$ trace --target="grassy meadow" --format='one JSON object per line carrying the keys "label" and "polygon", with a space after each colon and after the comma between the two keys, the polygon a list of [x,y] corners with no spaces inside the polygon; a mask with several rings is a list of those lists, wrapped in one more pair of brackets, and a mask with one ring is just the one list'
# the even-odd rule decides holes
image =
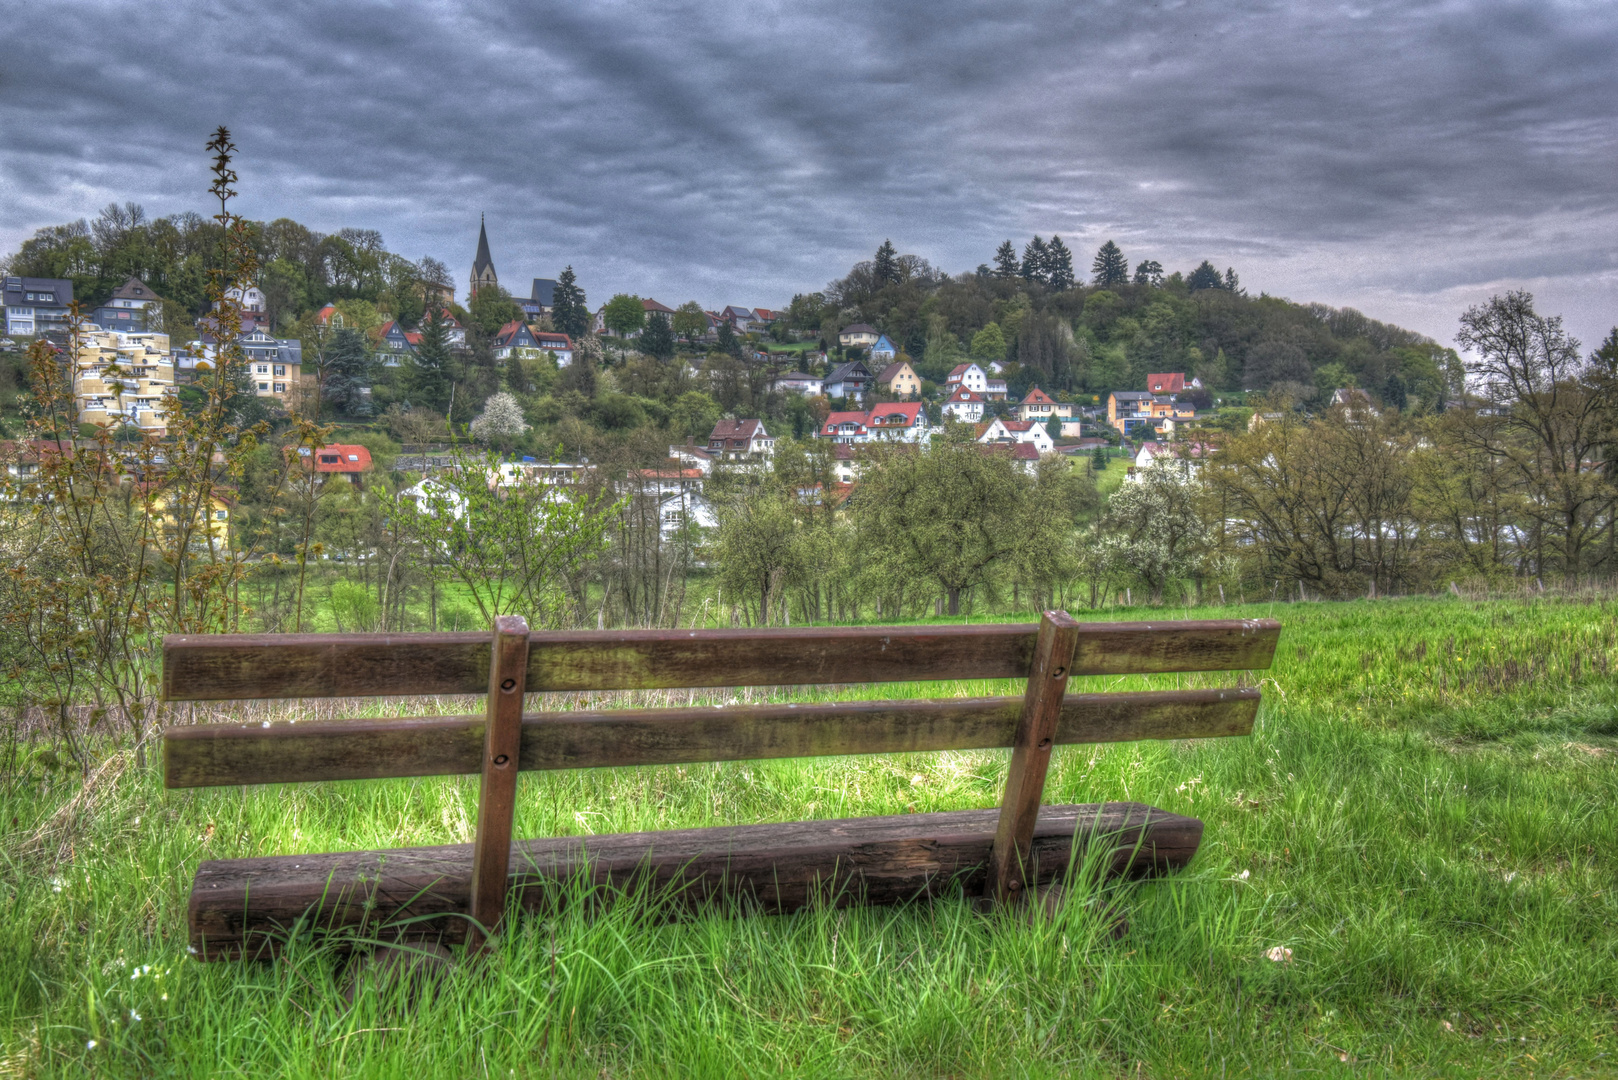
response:
{"label": "grassy meadow", "polygon": [[[343,957],[301,944],[277,964],[200,964],[186,958],[185,899],[199,859],[470,840],[477,806],[473,778],[407,780],[169,793],[125,754],[111,758],[91,778],[8,786],[0,811],[0,1076],[584,1077],[943,1076],[1604,1075],[1618,1070],[1618,606],[1608,599],[1474,600],[1451,598],[1144,611],[1138,617],[1280,617],[1286,627],[1251,739],[1062,748],[1054,759],[1046,801],[1140,800],[1208,822],[1202,849],[1187,873],[1154,882],[1079,886],[1054,918],[980,915],[965,901],[760,918],[722,911],[668,924],[649,902],[519,921],[485,963],[459,966],[413,997],[409,981],[372,982],[349,1005]],[[568,834],[993,806],[1007,754],[987,752],[523,775],[518,834]],[[1234,675],[1085,679],[1073,691],[1225,684]],[[1021,692],[1011,682],[884,687],[872,697]],[[1115,940],[1102,908],[1126,912],[1129,932]],[[414,703],[419,711],[475,707],[471,700]],[[551,707],[607,700],[573,694]]]}

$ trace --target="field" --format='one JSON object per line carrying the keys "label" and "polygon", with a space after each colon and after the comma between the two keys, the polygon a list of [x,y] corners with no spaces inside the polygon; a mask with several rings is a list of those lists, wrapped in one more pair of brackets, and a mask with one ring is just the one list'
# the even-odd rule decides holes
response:
{"label": "field", "polygon": [[[724,912],[663,924],[648,903],[519,923],[486,964],[459,967],[412,999],[409,982],[367,986],[350,1007],[340,957],[301,947],[276,965],[197,964],[185,957],[184,900],[199,858],[470,840],[475,806],[474,780],[400,781],[166,793],[156,775],[117,755],[88,783],[35,781],[5,790],[0,936],[0,1076],[874,1076],[1605,1075],[1618,1070],[1618,612],[1608,599],[1473,600],[1452,598],[1139,611],[1154,618],[1276,615],[1285,627],[1255,736],[1244,740],[1067,748],[1056,755],[1046,801],[1140,800],[1207,820],[1203,849],[1189,871],[1167,881],[1080,888],[1053,920],[978,915],[964,902],[756,918]],[[525,775],[517,831],[540,835],[992,806],[998,798],[1003,752]],[[1110,689],[1213,684],[1225,676],[1089,680]],[[1016,691],[1005,683],[903,686],[894,695]],[[1128,915],[1128,932],[1115,941],[1104,905]]]}

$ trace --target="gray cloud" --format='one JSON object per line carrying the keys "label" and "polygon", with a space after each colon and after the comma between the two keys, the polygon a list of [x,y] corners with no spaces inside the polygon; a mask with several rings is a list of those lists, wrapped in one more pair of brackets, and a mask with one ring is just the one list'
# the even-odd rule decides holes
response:
{"label": "gray cloud", "polygon": [[775,306],[843,271],[885,237],[954,271],[987,261],[999,240],[1060,232],[1083,257],[1110,236],[1132,256],[1186,268],[1205,257],[1237,268],[1250,289],[1359,307],[1449,340],[1461,307],[1507,285],[1528,284],[1590,344],[1618,319],[1618,124],[1618,10],[1607,4],[1446,2],[1274,3],[665,4],[461,3],[171,3],[157,6],[60,2],[11,12],[0,51],[0,239],[9,248],[39,225],[93,213],[108,201],[134,199],[155,214],[204,207],[206,133],[225,122],[241,147],[242,213],[294,217],[315,227],[374,226],[404,255],[432,254],[467,272],[480,211],[488,214],[497,267],[512,286],[573,264],[594,301],[628,290],[664,300]]}

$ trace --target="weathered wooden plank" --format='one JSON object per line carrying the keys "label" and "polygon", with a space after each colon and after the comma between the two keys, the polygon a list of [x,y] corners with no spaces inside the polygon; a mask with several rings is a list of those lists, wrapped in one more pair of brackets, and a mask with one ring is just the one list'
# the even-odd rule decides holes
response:
{"label": "weathered wooden plank", "polygon": [[1023,707],[1013,736],[1012,750],[984,894],[998,903],[1022,897],[1025,868],[1042,797],[1048,765],[1058,731],[1070,667],[1077,641],[1078,623],[1063,611],[1045,611],[1026,688]]}
{"label": "weathered wooden plank", "polygon": [[[819,704],[529,713],[523,720],[520,768],[542,770],[881,753],[984,749],[1010,746],[1024,703],[1020,697],[982,697]],[[484,719],[476,715],[306,724],[174,726],[164,732],[165,779],[169,788],[463,774],[480,771],[484,741]],[[1250,733],[1261,696],[1257,689],[1196,690],[1066,695],[1056,739],[1059,744],[1235,736]]]}
{"label": "weathered wooden plank", "polygon": [[486,931],[492,933],[504,914],[522,733],[524,696],[529,646],[529,631],[525,620],[517,616],[498,616],[492,639],[492,659],[488,688],[478,819],[474,838],[469,911],[474,922],[468,943],[475,948],[481,945]]}
{"label": "weathered wooden plank", "polygon": [[[528,691],[556,691],[913,681],[1026,677],[1038,628],[1028,624],[830,628],[535,632],[531,637]],[[489,658],[488,634],[168,636],[165,640],[164,695],[167,700],[187,700],[482,693],[486,688]],[[1280,629],[1275,620],[1217,620],[1141,623],[1083,623],[1072,671],[1079,675],[1254,669],[1268,667]]]}
{"label": "weathered wooden plank", "polygon": [[[552,909],[570,890],[555,885],[587,877],[589,884],[622,888],[648,881],[678,904],[699,904],[726,897],[744,897],[766,912],[791,912],[812,903],[888,903],[982,891],[999,813],[992,809],[534,840],[512,845],[510,883],[525,910]],[[322,930],[348,930],[387,940],[462,940],[466,933],[471,845],[449,846],[202,862],[189,899],[191,950],[201,959],[272,955],[295,924]],[[1194,857],[1203,831],[1201,821],[1135,803],[1042,806],[1029,853],[1030,886],[1062,879],[1075,853],[1105,843],[1112,873],[1158,873],[1183,867]]]}

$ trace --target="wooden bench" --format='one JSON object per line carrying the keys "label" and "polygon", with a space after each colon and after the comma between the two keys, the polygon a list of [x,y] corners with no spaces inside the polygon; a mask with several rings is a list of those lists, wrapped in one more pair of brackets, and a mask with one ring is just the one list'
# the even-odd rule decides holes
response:
{"label": "wooden bench", "polygon": [[[1201,842],[1202,822],[1134,803],[1040,806],[1048,762],[1054,745],[1250,734],[1261,695],[1250,688],[1066,695],[1068,677],[1268,668],[1281,627],[1273,620],[1083,623],[1049,611],[1038,625],[572,632],[530,632],[520,618],[502,617],[489,633],[170,636],[164,642],[164,697],[171,701],[488,693],[484,715],[168,728],[164,748],[166,785],[173,788],[482,773],[477,830],[472,844],[202,862],[188,902],[192,949],[202,959],[272,954],[295,925],[412,940],[480,941],[502,920],[510,892],[527,909],[546,904],[547,884],[578,874],[611,886],[646,880],[678,886],[687,900],[746,895],[764,911],[791,911],[814,901],[891,903],[965,888],[1004,901],[1061,878],[1077,853],[1096,836],[1113,845],[1115,873],[1145,873],[1183,867]],[[518,771],[1009,747],[1013,749],[1004,799],[997,809],[511,841]],[[524,693],[1028,678],[1024,696],[523,713]]]}

